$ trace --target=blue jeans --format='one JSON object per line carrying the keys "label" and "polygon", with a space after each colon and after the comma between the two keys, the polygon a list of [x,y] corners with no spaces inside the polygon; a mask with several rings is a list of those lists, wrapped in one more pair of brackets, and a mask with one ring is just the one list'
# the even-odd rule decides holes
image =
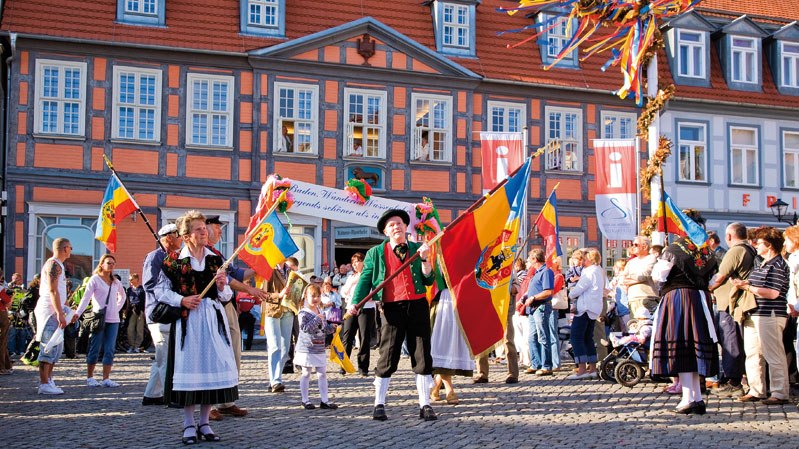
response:
{"label": "blue jeans", "polygon": [[560,359],[560,341],[558,327],[558,311],[553,309],[550,314],[550,319],[549,326],[550,324],[551,346],[552,364],[553,368],[558,368],[561,366]]}
{"label": "blue jeans", "polygon": [[23,354],[25,351],[32,336],[32,333],[28,327],[18,328],[12,325],[9,329],[8,351],[19,354]]}
{"label": "blue jeans", "polygon": [[116,346],[116,342],[119,325],[119,323],[105,323],[104,329],[97,333],[90,335],[89,341],[89,345],[87,353],[87,365],[94,365],[97,363],[100,350],[102,346],[103,354],[102,365],[113,365]]}
{"label": "blue jeans", "polygon": [[284,312],[280,318],[265,317],[265,335],[267,339],[268,359],[269,366],[270,384],[273,386],[282,383],[282,373],[285,362],[288,357],[294,318],[295,315],[291,312]]}
{"label": "blue jeans", "polygon": [[573,348],[575,363],[597,363],[597,355],[593,340],[593,336],[595,321],[589,318],[587,313],[573,317],[571,328],[571,343]]}
{"label": "blue jeans", "polygon": [[551,303],[548,302],[536,308],[532,315],[529,316],[531,332],[528,341],[531,353],[531,360],[537,360],[543,369],[550,370],[553,368],[552,346],[551,321],[552,310]]}

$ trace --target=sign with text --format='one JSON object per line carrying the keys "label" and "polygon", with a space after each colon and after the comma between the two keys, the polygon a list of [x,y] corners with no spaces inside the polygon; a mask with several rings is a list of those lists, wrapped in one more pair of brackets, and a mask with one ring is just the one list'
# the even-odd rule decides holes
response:
{"label": "sign with text", "polygon": [[362,206],[350,198],[346,191],[339,189],[294,180],[290,190],[294,197],[294,204],[291,209],[291,213],[296,213],[365,226],[374,227],[382,214],[389,209],[401,209],[407,211],[411,219],[411,228],[416,220],[415,215],[414,204],[373,196]]}

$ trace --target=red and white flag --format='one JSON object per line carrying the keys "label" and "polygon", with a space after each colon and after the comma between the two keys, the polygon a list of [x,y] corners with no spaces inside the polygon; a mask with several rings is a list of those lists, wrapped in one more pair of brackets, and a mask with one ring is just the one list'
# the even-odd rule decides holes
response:
{"label": "red and white flag", "polygon": [[523,145],[523,133],[481,132],[482,177],[483,192],[487,193],[524,163],[525,157]]}
{"label": "red and white flag", "polygon": [[605,238],[611,240],[631,240],[635,238],[637,233],[637,184],[635,140],[604,140],[598,139],[594,141],[596,165],[596,213],[599,226]]}

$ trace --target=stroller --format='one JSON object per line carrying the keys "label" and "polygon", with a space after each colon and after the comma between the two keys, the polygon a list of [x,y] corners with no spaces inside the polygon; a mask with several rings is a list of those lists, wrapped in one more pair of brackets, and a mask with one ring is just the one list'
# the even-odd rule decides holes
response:
{"label": "stroller", "polygon": [[648,349],[646,346],[636,342],[631,342],[615,347],[600,363],[599,370],[599,377],[604,380],[609,381],[614,381],[626,387],[632,387],[638,384],[643,378],[648,366]]}

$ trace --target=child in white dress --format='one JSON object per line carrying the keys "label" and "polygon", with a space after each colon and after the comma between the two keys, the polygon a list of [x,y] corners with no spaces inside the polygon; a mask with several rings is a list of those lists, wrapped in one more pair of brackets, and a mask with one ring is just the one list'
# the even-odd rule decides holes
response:
{"label": "child in white dress", "polygon": [[300,311],[298,316],[300,331],[295,347],[294,364],[301,367],[300,388],[303,408],[310,410],[316,408],[309,400],[309,389],[310,377],[312,370],[316,370],[321,400],[320,409],[338,409],[337,405],[328,402],[328,382],[326,376],[327,359],[326,354],[325,336],[334,333],[336,328],[335,324],[327,322],[320,306],[321,302],[321,289],[316,285],[310,284],[303,293],[304,299],[304,306]]}

